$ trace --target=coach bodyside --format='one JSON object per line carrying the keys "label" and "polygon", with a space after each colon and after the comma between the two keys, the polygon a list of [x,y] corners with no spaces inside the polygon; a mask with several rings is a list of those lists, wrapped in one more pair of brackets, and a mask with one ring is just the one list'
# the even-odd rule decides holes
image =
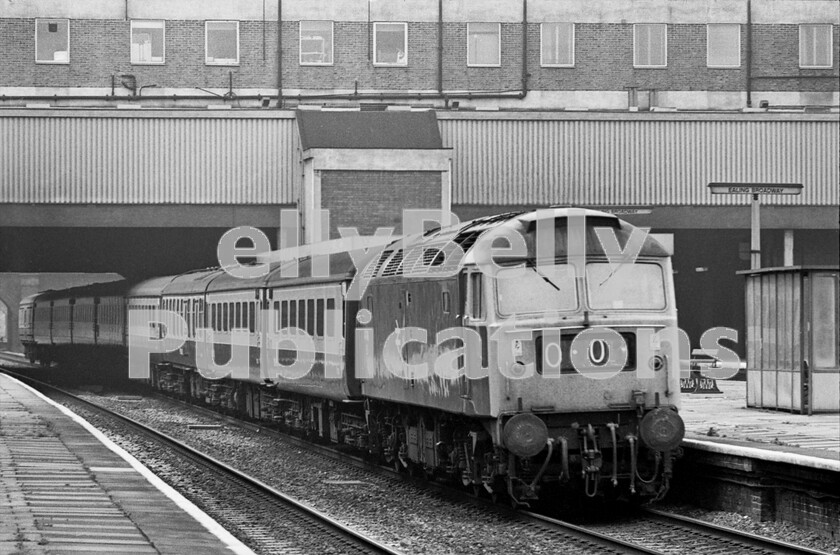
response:
{"label": "coach bodyside", "polygon": [[176,326],[174,321],[168,316],[164,316],[169,335],[183,342],[180,348],[161,354],[159,360],[178,367],[192,369],[196,367],[196,351],[195,347],[196,331],[205,327],[205,294],[208,284],[222,273],[217,267],[184,273],[174,277],[162,288],[160,309],[178,314],[183,321],[183,326]]}
{"label": "coach bodyside", "polygon": [[[352,363],[348,365],[346,349],[354,327],[345,302],[345,293],[354,273],[353,263],[346,251],[330,255],[328,264],[323,267],[323,276],[319,276],[319,261],[305,258],[298,263],[297,277],[285,277],[290,274],[288,265],[275,266],[266,278],[261,327],[263,339],[262,366],[277,389],[335,401],[360,399],[360,385],[353,372]],[[288,341],[290,348],[284,349],[285,344],[275,345],[269,335],[284,329],[295,338]],[[290,377],[299,373],[303,376]]]}

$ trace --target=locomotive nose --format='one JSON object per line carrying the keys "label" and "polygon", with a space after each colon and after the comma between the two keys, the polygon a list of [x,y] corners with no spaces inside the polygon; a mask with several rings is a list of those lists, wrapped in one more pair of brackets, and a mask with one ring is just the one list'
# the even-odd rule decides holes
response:
{"label": "locomotive nose", "polygon": [[640,424],[640,436],[646,446],[657,451],[668,451],[678,447],[684,435],[685,429],[683,421],[673,409],[659,407],[652,410],[644,416]]}
{"label": "locomotive nose", "polygon": [[503,429],[503,438],[505,447],[519,457],[531,457],[537,455],[546,445],[548,438],[548,430],[545,423],[532,413],[522,413],[514,416],[506,423]]}

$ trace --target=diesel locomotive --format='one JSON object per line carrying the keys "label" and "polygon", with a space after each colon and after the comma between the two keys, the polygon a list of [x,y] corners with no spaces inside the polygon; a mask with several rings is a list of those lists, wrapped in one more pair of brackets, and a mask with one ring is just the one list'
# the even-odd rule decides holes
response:
{"label": "diesel locomotive", "polygon": [[660,498],[667,490],[685,427],[679,415],[679,359],[675,337],[677,315],[669,250],[647,232],[607,213],[573,208],[554,208],[490,216],[397,239],[363,254],[344,250],[271,264],[259,276],[243,278],[217,267],[130,284],[121,282],[45,292],[23,300],[20,310],[21,336],[30,357],[43,363],[91,360],[107,352],[124,360],[112,369],[124,368],[132,347],[169,344],[166,348],[149,348],[144,374],[155,388],[247,416],[317,440],[351,446],[402,471],[448,477],[478,491],[508,497],[514,505],[555,496],[590,497],[622,495],[641,499]]}

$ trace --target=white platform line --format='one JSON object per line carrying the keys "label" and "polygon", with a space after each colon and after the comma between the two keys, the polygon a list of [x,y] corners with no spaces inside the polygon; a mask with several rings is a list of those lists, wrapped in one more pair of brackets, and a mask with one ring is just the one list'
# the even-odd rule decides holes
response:
{"label": "white platform line", "polygon": [[227,531],[220,524],[166,483],[129,453],[109,439],[100,431],[84,419],[66,407],[50,399],[28,385],[8,376],[5,377],[12,379],[48,403],[54,406],[83,427],[108,448],[126,461],[152,484],[179,507],[191,516],[221,541],[233,552],[240,555],[256,555],[253,551]]}

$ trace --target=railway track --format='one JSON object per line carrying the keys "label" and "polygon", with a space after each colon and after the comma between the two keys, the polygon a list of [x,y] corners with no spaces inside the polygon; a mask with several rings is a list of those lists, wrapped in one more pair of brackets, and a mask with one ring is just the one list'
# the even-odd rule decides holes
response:
{"label": "railway track", "polygon": [[[773,539],[651,508],[643,508],[619,522],[594,525],[580,525],[556,519],[546,515],[523,510],[515,511],[515,515],[528,527],[536,526],[550,532],[555,531],[561,538],[565,535],[591,541],[602,549],[612,545],[618,552],[658,554],[680,554],[690,551],[697,554],[721,555],[740,554],[795,555],[831,555],[825,552]],[[373,466],[359,457],[354,457],[325,446],[314,444],[286,434],[271,430],[296,446],[317,452],[331,460],[392,476],[397,474],[392,468]],[[201,407],[175,400],[213,418],[220,418],[231,424],[265,432],[260,426]],[[445,485],[432,482],[422,482],[414,485],[440,490],[456,497],[466,496],[465,492],[455,491]],[[470,497],[466,502],[475,505],[492,505],[489,501]],[[493,505],[495,509],[507,513],[507,509]]]}
{"label": "railway track", "polygon": [[[725,553],[719,550],[715,551],[721,543],[731,546],[729,552],[767,554],[802,555],[825,555],[825,552],[812,549],[738,530],[713,524],[696,519],[647,507],[641,517],[645,522],[654,523],[664,532],[670,528],[681,534],[686,534],[698,540],[695,553]],[[710,536],[715,536],[717,544],[707,546],[700,544],[705,543]]]}
{"label": "railway track", "polygon": [[[662,554],[676,553],[723,554],[737,553],[760,554],[822,554],[823,552],[778,541],[688,518],[651,509],[644,510],[606,522],[574,524],[529,511],[514,511],[492,504],[489,500],[479,499],[441,484],[415,480],[393,486],[395,495],[426,495],[445,498],[454,503],[463,504],[464,510],[483,513],[490,511],[516,521],[523,535],[530,537],[536,534],[552,537],[557,545],[563,545],[562,553],[629,553]],[[311,443],[273,430],[201,407],[158,394],[164,399],[177,403],[211,419],[263,434],[276,436],[282,441],[326,458],[334,464],[345,465],[393,478],[396,474],[393,469],[373,465],[359,457],[355,457],[328,447]]]}
{"label": "railway track", "polygon": [[82,415],[99,427],[104,418],[128,429],[133,436],[132,442],[145,442],[144,449],[150,456],[141,460],[146,465],[151,458],[157,467],[153,470],[168,482],[174,478],[182,491],[186,487],[188,497],[237,536],[257,553],[322,553],[399,555],[399,552],[246,474],[140,422],[83,399],[56,387],[7,371],[11,375],[42,391],[48,390],[52,396],[62,397],[81,408]]}
{"label": "railway track", "polygon": [[[830,555],[825,552],[761,536],[652,508],[643,508],[619,522],[595,525],[578,525],[534,512],[520,510],[515,513],[527,525],[541,527],[546,530],[555,530],[560,535],[569,534],[583,539],[598,539],[602,548],[612,543],[616,549],[625,549],[627,553],[680,554],[690,551],[697,554],[721,555],[740,554],[795,555]],[[393,476],[397,474],[392,468],[373,466],[359,457],[354,457],[327,447],[311,443],[283,433],[271,430],[296,446],[310,450],[336,461]],[[192,409],[241,427],[266,430],[257,425],[215,412],[209,409],[175,400]],[[415,485],[438,489],[458,496],[464,492],[455,492],[441,484],[430,482]],[[489,501],[470,498],[468,502],[472,504],[487,505]]]}

